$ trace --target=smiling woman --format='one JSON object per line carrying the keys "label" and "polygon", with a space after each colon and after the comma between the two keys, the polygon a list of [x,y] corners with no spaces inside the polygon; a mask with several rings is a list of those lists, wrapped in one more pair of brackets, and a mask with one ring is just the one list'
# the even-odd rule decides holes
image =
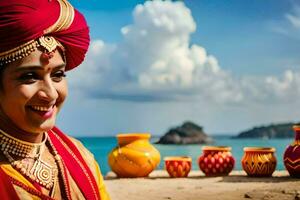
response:
{"label": "smiling woman", "polygon": [[[67,95],[67,85],[65,77],[65,64],[58,50],[53,52],[53,57],[49,59],[49,62],[41,62],[42,51],[36,50],[28,56],[17,62],[13,62],[6,66],[2,74],[2,91],[0,91],[0,107],[2,116],[0,120],[4,120],[7,122],[1,124],[11,123],[11,127],[16,126],[29,133],[35,133],[33,134],[28,134],[14,135],[16,137],[32,142],[38,142],[42,140],[43,134],[39,134],[51,129],[55,123],[56,116],[62,105]],[[17,131],[11,131],[13,135]]]}
{"label": "smiling woman", "polygon": [[[79,65],[83,60],[89,44],[89,32],[84,17],[65,0],[43,0],[39,1],[17,0],[6,1],[0,0],[0,29],[0,114],[0,196],[6,199],[98,199],[105,200],[109,198],[104,186],[100,169],[93,156],[80,142],[64,134],[55,126],[56,118],[67,96],[68,90],[65,72]],[[51,16],[45,11],[52,10]]]}

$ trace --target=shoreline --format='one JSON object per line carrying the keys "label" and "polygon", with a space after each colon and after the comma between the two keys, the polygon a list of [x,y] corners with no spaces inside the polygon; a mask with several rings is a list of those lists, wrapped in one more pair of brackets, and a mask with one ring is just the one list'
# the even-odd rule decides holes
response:
{"label": "shoreline", "polygon": [[232,171],[229,176],[217,177],[205,177],[201,171],[191,171],[188,178],[170,178],[166,171],[162,170],[155,170],[147,178],[126,178],[118,179],[113,172],[109,172],[105,177],[105,184],[112,200],[164,200],[168,199],[175,200],[213,200],[217,199],[228,200],[251,199],[272,199],[276,200],[295,199],[300,199],[300,179],[290,177],[287,171],[283,170],[274,172],[272,177],[248,177],[244,171]]}

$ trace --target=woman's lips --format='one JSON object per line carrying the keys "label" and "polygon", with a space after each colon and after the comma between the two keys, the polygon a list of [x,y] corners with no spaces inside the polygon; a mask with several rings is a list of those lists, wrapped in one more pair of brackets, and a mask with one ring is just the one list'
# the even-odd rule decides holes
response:
{"label": "woman's lips", "polygon": [[29,108],[40,116],[44,119],[46,119],[51,118],[54,112],[55,106],[56,105],[54,105],[50,107],[40,106],[29,106]]}

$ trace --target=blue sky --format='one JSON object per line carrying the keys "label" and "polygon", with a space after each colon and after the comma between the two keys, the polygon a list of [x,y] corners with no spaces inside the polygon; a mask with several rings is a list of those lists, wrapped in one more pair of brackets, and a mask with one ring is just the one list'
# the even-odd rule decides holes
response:
{"label": "blue sky", "polygon": [[[272,0],[263,1],[259,0],[247,0],[243,1],[235,0],[224,1],[196,0],[183,1],[192,12],[192,15],[197,24],[197,31],[191,35],[192,42],[200,44],[204,46],[222,61],[222,66],[238,73],[268,74],[270,72],[269,67],[279,73],[282,67],[281,59],[285,58],[290,59],[296,57],[296,51],[300,49],[299,45],[289,38],[272,31],[272,26],[279,26],[284,20],[284,15],[291,11],[296,1]],[[132,12],[135,6],[146,1],[105,1],[71,1],[76,7],[85,14],[91,28],[91,36],[95,39],[101,39],[107,42],[115,43],[121,40],[120,28],[132,22]],[[241,64],[241,60],[247,60]],[[237,55],[240,59],[236,59]],[[256,59],[252,58],[254,55]]]}
{"label": "blue sky", "polygon": [[150,132],[154,135],[161,135],[171,127],[176,126],[187,120],[193,121],[201,125],[208,134],[234,134],[254,126],[280,122],[299,121],[300,113],[295,109],[300,103],[296,100],[300,95],[300,59],[298,55],[300,51],[300,2],[296,1],[273,0],[217,1],[206,0],[168,1],[99,1],[71,0],[72,4],[85,15],[91,31],[91,46],[85,62],[76,70],[68,74],[70,85],[70,95],[58,120],[59,127],[74,136],[95,136],[114,135],[121,132]]}

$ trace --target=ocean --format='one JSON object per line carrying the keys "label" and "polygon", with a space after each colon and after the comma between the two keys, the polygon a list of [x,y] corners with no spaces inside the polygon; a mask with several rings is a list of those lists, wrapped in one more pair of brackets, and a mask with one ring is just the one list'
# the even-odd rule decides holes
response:
{"label": "ocean", "polygon": [[[229,137],[223,136],[215,136],[214,139],[215,143],[211,145],[222,146],[232,146],[232,153],[236,161],[234,170],[242,170],[241,161],[243,154],[243,147],[247,146],[272,147],[276,148],[277,165],[276,170],[284,170],[283,158],[283,154],[287,146],[294,140],[293,138],[283,139],[233,139]],[[107,174],[110,170],[108,163],[108,155],[111,150],[117,145],[117,141],[115,137],[80,137],[79,140],[93,153],[101,168],[102,174]],[[192,170],[199,170],[197,162],[198,157],[203,153],[201,149],[203,145],[169,145],[153,144],[159,151],[161,155],[161,161],[157,169],[164,169],[164,163],[163,158],[166,156],[188,156],[192,157]],[[153,143],[159,139],[154,137],[155,138],[151,138],[151,143]]]}

